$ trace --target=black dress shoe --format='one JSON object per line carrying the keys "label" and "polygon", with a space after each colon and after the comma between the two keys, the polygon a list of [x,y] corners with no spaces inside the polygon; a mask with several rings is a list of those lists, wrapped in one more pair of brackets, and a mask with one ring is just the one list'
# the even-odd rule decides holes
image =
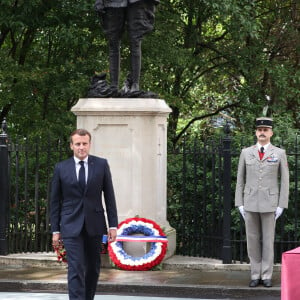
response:
{"label": "black dress shoe", "polygon": [[256,280],[251,280],[249,284],[249,287],[257,287],[259,285],[260,281],[260,279],[254,279]]}
{"label": "black dress shoe", "polygon": [[270,279],[267,279],[263,280],[263,286],[268,288],[271,287],[272,287],[272,280]]}

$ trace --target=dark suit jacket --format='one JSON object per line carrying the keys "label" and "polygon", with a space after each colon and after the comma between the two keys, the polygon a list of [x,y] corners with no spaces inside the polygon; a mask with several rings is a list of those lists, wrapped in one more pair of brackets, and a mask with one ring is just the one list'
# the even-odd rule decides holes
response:
{"label": "dark suit jacket", "polygon": [[58,231],[61,232],[62,238],[67,237],[74,237],[78,236],[82,229],[84,223],[87,231],[90,236],[101,235],[107,233],[107,229],[103,205],[102,204],[102,193],[104,193],[104,197],[108,223],[109,227],[117,227],[118,223],[117,210],[110,170],[106,159],[100,158],[95,156],[89,155],[88,160],[88,179],[84,193],[81,190],[76,175],[75,162],[73,157],[61,162],[57,163],[55,167],[52,183],[51,194],[51,228],[52,232]]}

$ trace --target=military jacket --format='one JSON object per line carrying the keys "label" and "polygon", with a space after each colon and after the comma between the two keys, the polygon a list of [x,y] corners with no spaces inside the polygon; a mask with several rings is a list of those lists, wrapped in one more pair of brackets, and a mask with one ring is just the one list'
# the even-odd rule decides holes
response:
{"label": "military jacket", "polygon": [[235,206],[243,206],[246,211],[265,213],[263,212],[274,212],[278,206],[282,208],[288,208],[289,188],[289,172],[285,150],[274,146],[270,143],[262,160],[260,160],[257,146],[256,145],[243,149],[240,156],[238,168],[236,189],[235,196]]}

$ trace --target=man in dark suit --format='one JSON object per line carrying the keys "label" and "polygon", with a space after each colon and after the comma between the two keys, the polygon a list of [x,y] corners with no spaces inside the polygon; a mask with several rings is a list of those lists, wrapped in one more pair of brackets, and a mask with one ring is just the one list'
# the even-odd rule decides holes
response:
{"label": "man in dark suit", "polygon": [[[89,154],[91,142],[91,134],[87,131],[83,129],[77,129],[70,135],[70,147],[73,151],[74,155],[73,157],[58,163],[55,167],[52,183],[51,196],[51,228],[53,235],[52,240],[53,246],[57,246],[62,239],[67,253],[68,269],[68,281],[69,299],[92,300],[95,294],[100,270],[100,261],[101,243],[103,234],[108,234],[108,241],[113,242],[116,238],[116,228],[118,224],[117,210],[110,170],[107,160]],[[106,212],[109,229],[107,232],[105,213],[102,203],[102,192],[104,195]]]}

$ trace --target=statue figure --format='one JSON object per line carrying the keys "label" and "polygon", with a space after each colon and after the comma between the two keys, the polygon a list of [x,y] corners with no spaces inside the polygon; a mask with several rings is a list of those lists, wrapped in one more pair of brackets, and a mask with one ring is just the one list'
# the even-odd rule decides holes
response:
{"label": "statue figure", "polygon": [[[100,75],[101,79],[98,83],[106,90],[98,95],[105,97],[113,97],[117,96],[136,97],[147,97],[147,93],[141,91],[139,87],[141,67],[141,45],[143,36],[154,29],[155,9],[160,0],[96,0],[95,5],[95,10],[99,15],[101,24],[105,35],[108,41],[109,51],[109,61],[110,83],[109,88],[103,86],[103,79],[105,79],[105,75]],[[127,78],[122,89],[119,92],[120,58],[120,53],[121,39],[126,27],[128,35],[130,52],[130,73]],[[97,93],[91,87],[88,94],[92,95]],[[93,78],[94,86],[97,79]],[[149,96],[156,95],[150,92]]]}

